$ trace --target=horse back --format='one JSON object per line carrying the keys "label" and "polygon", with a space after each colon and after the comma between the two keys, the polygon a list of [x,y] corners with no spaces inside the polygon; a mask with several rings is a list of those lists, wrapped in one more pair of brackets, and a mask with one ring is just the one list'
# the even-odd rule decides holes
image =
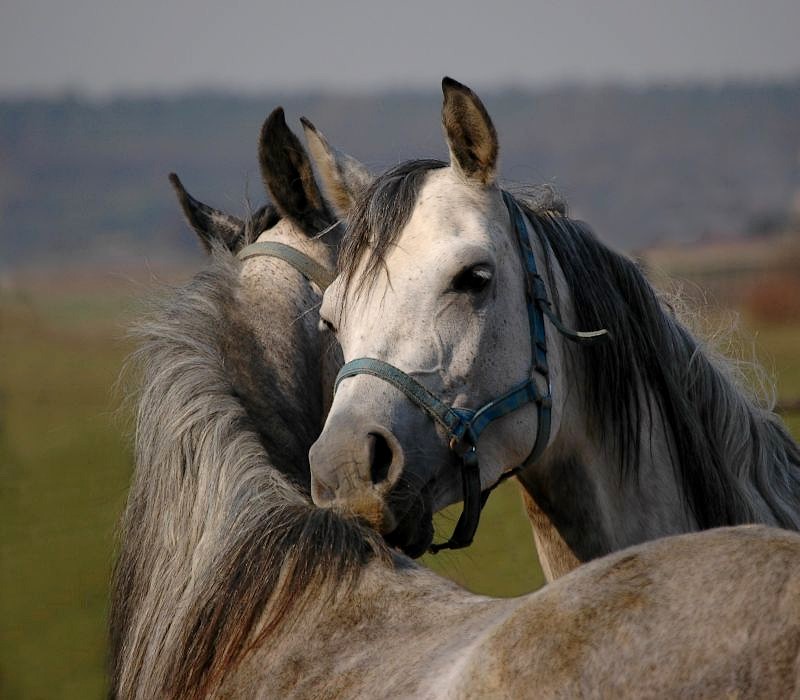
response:
{"label": "horse back", "polygon": [[583,566],[529,598],[520,599],[520,607],[475,649],[457,695],[465,697],[667,697],[790,697],[798,688],[798,658],[800,650],[800,535],[762,526],[741,526],[667,538],[618,552]]}

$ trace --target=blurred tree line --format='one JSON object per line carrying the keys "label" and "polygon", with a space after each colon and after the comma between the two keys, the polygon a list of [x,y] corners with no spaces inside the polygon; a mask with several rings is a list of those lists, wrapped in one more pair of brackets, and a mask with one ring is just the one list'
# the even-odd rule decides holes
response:
{"label": "blurred tree line", "polygon": [[[197,248],[180,221],[165,175],[175,169],[196,197],[235,212],[244,212],[247,197],[256,207],[264,198],[256,161],[256,140],[262,122],[271,109],[282,103],[290,120],[305,114],[337,145],[377,170],[407,157],[446,156],[439,121],[440,95],[435,92],[401,92],[371,95],[297,94],[242,95],[201,92],[172,97],[122,97],[100,101],[71,96],[43,99],[0,99],[0,269],[54,263],[177,258]],[[757,232],[785,217],[800,186],[800,80],[782,83],[640,88],[571,86],[539,91],[480,91],[497,126],[501,141],[501,173],[511,182],[551,182],[568,197],[573,214],[588,220],[603,239],[627,248],[641,248],[654,242],[690,240],[712,234]]]}

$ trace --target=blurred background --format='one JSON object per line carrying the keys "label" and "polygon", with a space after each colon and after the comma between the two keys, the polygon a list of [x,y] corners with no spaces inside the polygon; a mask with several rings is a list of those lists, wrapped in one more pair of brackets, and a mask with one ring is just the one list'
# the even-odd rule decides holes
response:
{"label": "blurred background", "polygon": [[[200,200],[236,214],[264,200],[256,159],[256,137],[266,115],[280,103],[296,128],[300,114],[309,116],[335,144],[377,170],[407,157],[446,156],[439,119],[439,82],[446,73],[471,86],[484,100],[501,136],[501,173],[509,181],[553,183],[603,240],[638,257],[658,285],[680,293],[695,312],[698,329],[728,353],[762,363],[776,388],[779,408],[796,436],[800,436],[800,8],[796,0],[673,2],[417,2],[279,3],[141,0],[137,2],[6,0],[0,8],[0,695],[4,698],[91,698],[104,693],[105,617],[116,522],[124,503],[131,467],[130,422],[114,383],[130,347],[124,331],[136,314],[137,303],[160,283],[185,281],[205,264],[197,242],[182,220],[165,176],[173,169]],[[425,563],[478,592],[516,596],[543,584],[516,486],[507,483],[490,501],[476,544],[465,552],[441,554]],[[456,514],[442,515],[440,535],[453,526]]]}

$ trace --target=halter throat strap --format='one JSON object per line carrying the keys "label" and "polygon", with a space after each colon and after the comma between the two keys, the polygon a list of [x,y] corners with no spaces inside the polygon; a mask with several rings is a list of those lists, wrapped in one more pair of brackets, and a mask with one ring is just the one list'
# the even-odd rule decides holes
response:
{"label": "halter throat strap", "polygon": [[244,260],[252,257],[261,256],[273,257],[287,262],[307,279],[315,284],[324,292],[334,279],[334,274],[307,255],[290,246],[281,243],[270,241],[252,243],[241,249],[237,254],[238,260]]}

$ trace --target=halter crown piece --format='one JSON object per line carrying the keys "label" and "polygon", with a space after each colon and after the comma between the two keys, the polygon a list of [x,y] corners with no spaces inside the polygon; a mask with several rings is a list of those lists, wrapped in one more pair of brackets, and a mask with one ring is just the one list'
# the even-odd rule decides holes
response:
{"label": "halter crown piece", "polygon": [[[536,461],[544,450],[549,440],[551,421],[552,393],[547,358],[545,314],[557,330],[573,341],[592,341],[608,335],[608,331],[576,332],[565,327],[552,309],[544,282],[538,272],[535,259],[528,238],[523,212],[510,193],[503,191],[504,201],[511,217],[526,275],[526,304],[530,330],[532,351],[531,369],[528,378],[501,396],[476,409],[458,408],[448,405],[409,375],[390,364],[374,358],[358,358],[344,364],[336,379],[335,390],[344,379],[360,374],[368,374],[384,380],[401,391],[433,420],[448,432],[450,449],[460,457],[463,494],[463,509],[450,539],[443,544],[431,544],[430,551],[436,553],[441,550],[463,548],[471,544],[478,526],[481,511],[491,493],[500,483]],[[529,403],[537,404],[538,430],[532,450],[522,464],[502,474],[496,483],[481,492],[477,446],[480,435],[491,422],[520,408]],[[543,378],[547,388],[543,393],[533,377],[537,374]],[[533,225],[541,242],[546,245],[538,226]]]}
{"label": "halter crown piece", "polygon": [[237,253],[238,260],[244,260],[251,257],[261,256],[272,257],[283,260],[293,267],[310,281],[316,284],[323,292],[332,283],[334,276],[330,271],[307,255],[290,246],[276,242],[257,242],[247,245]]}

